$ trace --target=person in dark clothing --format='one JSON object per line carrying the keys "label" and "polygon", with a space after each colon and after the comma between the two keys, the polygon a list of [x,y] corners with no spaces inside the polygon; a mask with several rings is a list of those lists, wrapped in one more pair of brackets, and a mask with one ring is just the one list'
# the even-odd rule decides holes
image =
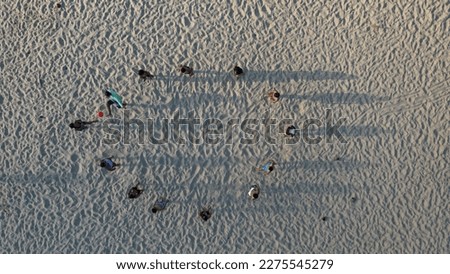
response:
{"label": "person in dark clothing", "polygon": [[180,65],[179,67],[179,71],[183,74],[187,74],[191,76],[195,75],[194,74],[194,72],[193,68],[190,67],[185,65]]}
{"label": "person in dark clothing", "polygon": [[292,125],[290,126],[286,129],[286,136],[294,137],[296,133],[297,129],[296,130],[295,126]]}
{"label": "person in dark clothing", "polygon": [[233,70],[235,76],[239,78],[240,77],[245,74],[244,73],[244,72],[242,68],[236,65]]}
{"label": "person in dark clothing", "polygon": [[144,190],[139,186],[139,184],[135,186],[130,189],[128,193],[128,198],[132,199],[136,199],[137,198],[142,194]]}
{"label": "person in dark clothing", "polygon": [[199,214],[199,216],[200,216],[202,220],[206,222],[207,220],[211,218],[212,214],[211,210],[208,206],[208,208],[202,208],[202,209]]}
{"label": "person in dark clothing", "polygon": [[76,131],[80,131],[84,130],[88,128],[86,125],[87,125],[98,122],[98,120],[92,121],[87,121],[77,120],[74,122],[69,124],[69,127],[76,130]]}
{"label": "person in dark clothing", "polygon": [[147,80],[155,78],[153,77],[155,76],[151,74],[147,71],[143,70],[139,70],[138,73],[138,74],[142,80]]}

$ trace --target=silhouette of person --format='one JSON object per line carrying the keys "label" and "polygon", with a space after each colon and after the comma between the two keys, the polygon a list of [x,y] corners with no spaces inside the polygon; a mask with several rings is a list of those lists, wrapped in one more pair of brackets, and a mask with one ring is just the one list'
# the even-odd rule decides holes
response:
{"label": "silhouette of person", "polygon": [[70,123],[69,126],[71,128],[77,130],[75,131],[80,131],[84,130],[88,128],[86,125],[87,125],[98,122],[98,120],[92,121],[87,121],[77,120],[73,123]]}

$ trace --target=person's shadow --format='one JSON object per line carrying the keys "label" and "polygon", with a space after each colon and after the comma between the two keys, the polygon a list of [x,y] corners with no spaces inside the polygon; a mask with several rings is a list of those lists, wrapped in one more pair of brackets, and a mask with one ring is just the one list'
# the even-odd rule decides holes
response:
{"label": "person's shadow", "polygon": [[317,91],[317,92],[302,94],[281,94],[282,98],[296,100],[307,100],[317,102],[324,104],[359,104],[359,105],[376,103],[379,102],[384,102],[389,100],[389,96],[380,96],[361,93],[351,92],[329,92]]}
{"label": "person's shadow", "polygon": [[194,76],[191,77],[179,74],[163,75],[156,75],[155,80],[186,81],[204,82],[214,81],[212,82],[223,81],[244,81],[249,83],[256,82],[264,82],[277,83],[295,81],[311,81],[334,80],[338,81],[347,80],[353,80],[357,79],[357,76],[343,72],[318,70],[314,71],[288,71],[278,70],[274,71],[252,70],[246,70],[244,67],[244,75],[238,78],[234,76],[232,70],[228,71],[200,70],[194,70]]}
{"label": "person's shadow", "polygon": [[248,70],[245,76],[248,81],[267,81],[271,83],[277,83],[295,81],[314,81],[333,80],[337,81],[348,80],[354,80],[358,77],[354,75],[336,71],[323,71],[321,70],[311,71],[256,71]]}

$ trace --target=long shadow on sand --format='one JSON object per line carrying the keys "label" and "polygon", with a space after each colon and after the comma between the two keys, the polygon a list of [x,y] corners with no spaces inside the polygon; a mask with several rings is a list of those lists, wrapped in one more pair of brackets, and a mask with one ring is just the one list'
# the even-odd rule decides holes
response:
{"label": "long shadow on sand", "polygon": [[198,82],[203,81],[207,82],[214,81],[235,81],[258,82],[264,82],[268,81],[272,83],[277,83],[295,81],[314,81],[333,80],[337,81],[348,80],[353,80],[357,79],[357,76],[341,72],[331,71],[323,71],[319,70],[313,71],[256,71],[251,70],[245,71],[245,75],[238,79],[233,76],[231,72],[223,71],[224,72],[209,70],[196,70],[193,77],[182,75],[156,75],[155,80],[187,81],[194,81]]}
{"label": "long shadow on sand", "polygon": [[[377,136],[392,133],[392,130],[385,128],[373,126],[361,125],[356,125],[348,126],[342,125],[337,129],[339,133],[343,136],[356,137],[364,137]],[[334,135],[331,129],[327,131],[327,127],[321,127],[317,129],[309,129],[309,136],[314,137],[319,136],[323,137],[327,136],[332,136]]]}
{"label": "long shadow on sand", "polygon": [[192,112],[194,105],[196,108],[201,104],[209,104],[213,102],[218,105],[213,108],[215,109],[219,108],[224,104],[230,102],[236,104],[242,103],[242,100],[246,100],[243,96],[239,96],[234,94],[230,94],[226,96],[220,94],[212,91],[208,92],[209,91],[190,91],[189,93],[185,91],[170,91],[172,99],[166,102],[157,101],[139,102],[134,102],[132,101],[128,103],[129,109],[138,108],[146,109],[147,108],[162,109],[183,110],[183,114],[186,114]]}
{"label": "long shadow on sand", "polygon": [[357,79],[357,76],[349,74],[343,72],[331,71],[324,71],[320,70],[312,71],[252,71],[250,70],[246,72],[245,79],[251,81],[268,81],[274,83],[286,82],[293,81],[312,81],[335,80],[340,80],[338,81],[347,80],[353,80]]}
{"label": "long shadow on sand", "polygon": [[281,94],[282,99],[295,100],[307,100],[312,101],[319,102],[323,104],[357,104],[361,105],[366,104],[372,104],[372,103],[388,101],[390,97],[386,96],[378,96],[374,95],[351,92],[345,93],[341,92],[337,93],[331,92],[315,92],[317,93],[299,94]]}
{"label": "long shadow on sand", "polygon": [[343,158],[339,158],[339,160],[318,160],[286,161],[278,162],[277,165],[276,172],[281,172],[282,174],[276,176],[282,176],[283,184],[278,187],[274,186],[270,186],[270,192],[287,194],[292,193],[328,194],[335,195],[344,195],[354,192],[354,187],[348,182],[330,181],[326,182],[316,181],[311,181],[311,179],[301,179],[296,175],[308,172],[319,174],[314,177],[320,178],[320,174],[325,173],[338,175],[344,173],[352,173],[359,169],[366,169],[374,165],[370,163],[365,163]]}
{"label": "long shadow on sand", "polygon": [[298,179],[293,179],[285,182],[289,184],[289,187],[283,186],[271,186],[266,190],[274,194],[282,194],[283,198],[298,197],[298,195],[302,193],[320,195],[342,195],[344,196],[355,191],[353,185],[347,185],[339,182],[333,183],[326,183],[314,181],[305,181]]}
{"label": "long shadow on sand", "polygon": [[278,162],[277,165],[281,168],[287,170],[298,169],[313,170],[311,169],[322,170],[320,171],[327,170],[331,171],[334,170],[338,171],[347,170],[353,170],[359,168],[368,168],[368,163],[357,162],[350,160],[342,159],[336,160],[308,160],[298,161],[288,162],[290,161]]}

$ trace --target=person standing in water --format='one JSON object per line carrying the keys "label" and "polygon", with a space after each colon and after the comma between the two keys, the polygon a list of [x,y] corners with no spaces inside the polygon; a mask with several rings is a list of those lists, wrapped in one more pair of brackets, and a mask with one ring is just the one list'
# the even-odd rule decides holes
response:
{"label": "person standing in water", "polygon": [[101,160],[100,165],[103,168],[107,169],[108,171],[112,171],[116,170],[116,167],[121,165],[112,161],[112,157],[108,157],[110,158],[105,158]]}
{"label": "person standing in water", "polygon": [[98,120],[92,121],[87,121],[77,120],[73,123],[71,123],[70,122],[69,127],[76,130],[77,131],[82,131],[88,128],[86,125],[87,125],[98,122]]}
{"label": "person standing in water", "polygon": [[126,108],[127,103],[124,103],[122,98],[114,89],[110,88],[104,90],[104,94],[108,99],[107,103],[107,107],[109,115],[110,116],[112,115],[111,110],[111,105],[113,105],[120,109],[122,108]]}

